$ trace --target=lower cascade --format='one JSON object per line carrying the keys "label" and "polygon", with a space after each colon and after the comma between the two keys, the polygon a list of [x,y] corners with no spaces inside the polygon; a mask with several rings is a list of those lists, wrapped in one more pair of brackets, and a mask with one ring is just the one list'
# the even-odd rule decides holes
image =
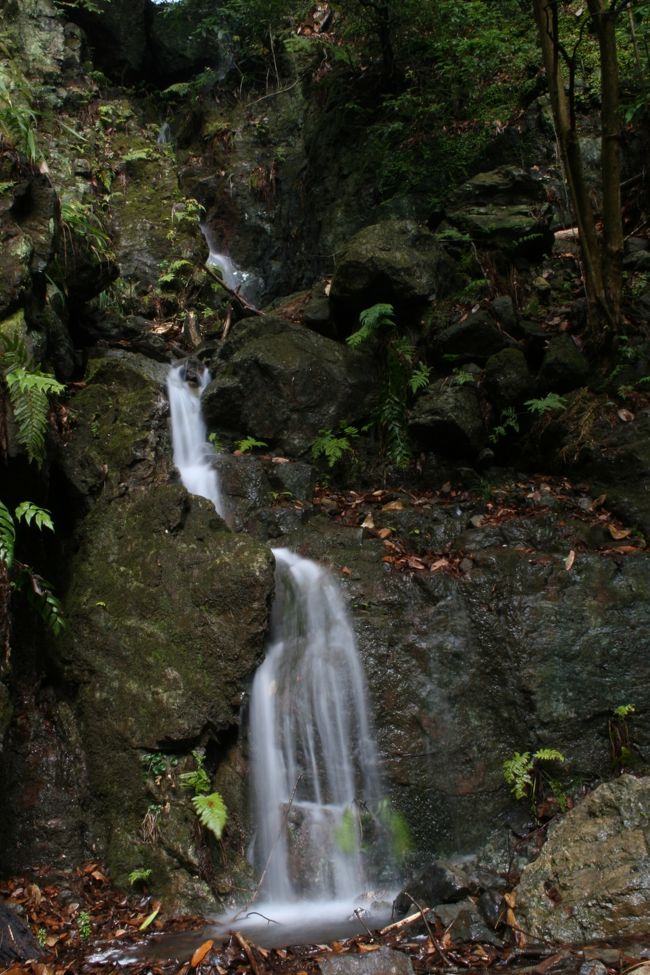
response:
{"label": "lower cascade", "polygon": [[[276,595],[272,613],[271,635],[265,660],[256,673],[251,695],[250,720],[253,796],[256,827],[255,862],[263,879],[263,895],[268,901],[325,900],[351,900],[370,889],[379,879],[372,865],[383,843],[382,805],[377,756],[369,719],[364,677],[348,615],[337,585],[324,568],[285,549],[276,549]],[[363,847],[372,840],[374,857]]]}
{"label": "lower cascade", "polygon": [[[250,928],[246,914],[267,916],[296,932],[296,923],[305,938],[356,921],[355,912],[381,914],[371,902],[378,887],[392,886],[395,879],[392,867],[393,817],[383,796],[367,698],[365,680],[351,624],[338,584],[323,567],[284,548],[273,549],[276,562],[276,589],[266,656],[253,681],[250,705],[250,742],[255,833],[250,851],[261,881],[252,902],[235,917],[238,931]],[[186,489],[211,501],[220,514],[224,507],[200,410],[200,393],[210,379],[207,370],[201,375],[197,389],[187,382],[183,364],[171,367],[168,380],[174,459]]]}

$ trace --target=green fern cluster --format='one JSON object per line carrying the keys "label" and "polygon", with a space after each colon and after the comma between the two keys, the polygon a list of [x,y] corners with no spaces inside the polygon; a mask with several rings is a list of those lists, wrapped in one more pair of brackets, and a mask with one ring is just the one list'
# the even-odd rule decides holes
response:
{"label": "green fern cluster", "polygon": [[23,340],[20,336],[4,337],[0,351],[0,375],[4,378],[16,424],[18,442],[25,447],[29,460],[41,465],[45,455],[45,437],[48,425],[49,396],[60,394],[66,388],[51,375],[44,373],[34,367],[32,360]]}
{"label": "green fern cluster", "polygon": [[407,431],[408,405],[409,393],[415,395],[428,385],[430,377],[430,368],[423,363],[415,364],[415,347],[404,337],[399,335],[394,317],[394,307],[390,304],[378,303],[360,313],[360,328],[347,338],[347,343],[351,348],[358,349],[377,335],[381,331],[388,331],[389,335],[383,349],[383,372],[375,416],[383,441],[385,450],[392,463],[399,469],[407,467],[412,458]]}
{"label": "green fern cluster", "polygon": [[210,793],[211,783],[210,778],[205,768],[203,750],[195,749],[192,753],[196,766],[195,770],[180,774],[181,787],[196,794],[191,798],[198,820],[219,839],[226,824],[228,816],[226,807],[221,795],[217,792]]}
{"label": "green fern cluster", "polygon": [[22,521],[28,525],[32,523],[41,530],[45,528],[54,532],[54,526],[50,513],[46,510],[30,502],[24,501],[17,506],[13,516],[4,503],[0,501],[0,566],[4,569],[13,590],[24,590],[31,599],[35,608],[48,628],[57,636],[65,627],[61,603],[53,593],[50,584],[31,568],[15,559],[16,524]]}

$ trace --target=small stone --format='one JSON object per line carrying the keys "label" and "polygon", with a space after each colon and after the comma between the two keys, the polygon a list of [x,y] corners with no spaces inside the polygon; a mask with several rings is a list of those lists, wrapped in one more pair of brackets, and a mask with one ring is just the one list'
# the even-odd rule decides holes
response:
{"label": "small stone", "polygon": [[319,961],[319,966],[323,975],[413,975],[413,968],[410,960],[406,954],[392,949],[382,947],[378,951],[361,954],[348,954],[332,955]]}

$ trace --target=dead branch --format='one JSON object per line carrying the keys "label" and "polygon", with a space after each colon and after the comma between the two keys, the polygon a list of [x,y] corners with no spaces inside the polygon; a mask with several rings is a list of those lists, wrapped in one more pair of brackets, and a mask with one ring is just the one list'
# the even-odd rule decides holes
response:
{"label": "dead branch", "polygon": [[250,303],[240,294],[238,290],[233,289],[224,283],[219,273],[209,265],[205,265],[205,269],[234,301],[240,306],[242,310],[246,312],[250,315],[262,316],[262,312]]}

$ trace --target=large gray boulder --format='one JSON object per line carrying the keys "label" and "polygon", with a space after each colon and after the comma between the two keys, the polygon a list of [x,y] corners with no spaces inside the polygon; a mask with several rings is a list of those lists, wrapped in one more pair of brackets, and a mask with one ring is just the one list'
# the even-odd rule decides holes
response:
{"label": "large gray boulder", "polygon": [[222,348],[212,365],[214,378],[203,394],[204,415],[209,426],[242,436],[250,435],[292,455],[306,453],[322,429],[335,429],[341,421],[353,422],[367,415],[375,374],[374,366],[370,358],[309,330],[282,320],[266,316],[248,320],[235,326],[233,337]]}
{"label": "large gray boulder", "polygon": [[448,287],[452,263],[443,246],[427,228],[411,220],[387,220],[364,228],[350,240],[340,257],[334,274],[330,296],[333,307],[338,314],[356,314],[373,304],[383,302],[401,306],[423,306],[431,299],[445,292]]}
{"label": "large gray boulder", "polygon": [[650,924],[650,777],[638,778],[626,775],[598,787],[549,830],[549,836],[538,858],[523,870],[517,897],[517,920],[522,929],[535,939],[582,944],[612,938],[646,936]]}

